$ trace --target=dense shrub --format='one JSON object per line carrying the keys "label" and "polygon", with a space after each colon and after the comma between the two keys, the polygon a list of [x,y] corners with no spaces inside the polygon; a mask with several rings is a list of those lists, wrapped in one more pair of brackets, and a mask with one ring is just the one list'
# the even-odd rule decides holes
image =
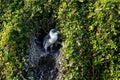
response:
{"label": "dense shrub", "polygon": [[[2,0],[4,1],[0,1],[0,39],[0,77],[1,80],[22,80],[25,78],[27,79],[27,76],[29,76],[28,67],[27,69],[24,65],[25,61],[25,57],[28,53],[28,50],[30,43],[29,44],[31,34],[34,32],[39,33],[39,35],[41,35],[43,34],[39,31],[46,29],[47,32],[50,28],[55,27],[55,21],[57,13],[55,10],[57,10],[59,1],[55,0],[51,1],[51,0],[30,0],[6,0],[8,1]],[[43,24],[49,23],[51,22],[51,24],[47,26]],[[43,28],[45,29],[42,29]]]}
{"label": "dense shrub", "polygon": [[[8,1],[2,0],[4,1],[0,1],[0,56],[0,79],[3,80],[17,80],[15,79],[21,80],[24,78],[26,78],[29,73],[27,69],[24,65],[24,57],[28,54],[27,50],[30,44],[29,43],[31,33],[36,30],[40,34],[38,35],[42,35],[41,29],[42,30],[48,30],[55,27],[60,31],[61,36],[63,39],[63,44],[62,42],[63,47],[62,49],[64,53],[63,60],[62,68],[63,72],[63,80],[119,80],[120,78],[120,57],[119,59],[120,53],[120,9],[120,1],[118,0],[6,0]],[[47,24],[50,23],[50,25]]]}
{"label": "dense shrub", "polygon": [[92,1],[84,0],[75,0],[67,1],[61,0],[61,3],[58,14],[60,15],[58,17],[60,20],[58,25],[61,31],[61,32],[65,38],[65,40],[63,43],[64,58],[63,61],[64,62],[63,67],[63,74],[64,72],[63,80],[65,79],[72,80],[118,80],[120,79],[120,58],[119,60],[120,54],[120,36],[119,38],[120,32],[120,11],[119,13],[120,7],[120,1],[118,0],[90,0]]}
{"label": "dense shrub", "polygon": [[2,80],[6,80],[21,79],[19,78],[25,75],[23,73],[25,70],[24,66],[23,68],[24,57],[27,53],[27,51],[26,51],[28,47],[29,42],[29,38],[31,31],[32,28],[31,27],[29,24],[30,23],[29,19],[28,19],[30,15],[25,13],[25,10],[21,9],[24,8],[23,5],[23,1],[10,1],[8,0],[8,2],[1,2],[2,7],[3,5],[2,10],[3,12],[0,20],[1,24],[3,27],[1,28],[0,37],[0,64],[1,62],[0,71],[0,77],[1,75],[0,79]]}

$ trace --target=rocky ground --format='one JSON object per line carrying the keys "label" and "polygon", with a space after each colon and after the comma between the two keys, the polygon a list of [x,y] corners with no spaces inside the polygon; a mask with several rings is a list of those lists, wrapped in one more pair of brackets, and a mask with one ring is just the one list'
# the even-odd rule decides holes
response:
{"label": "rocky ground", "polygon": [[57,45],[53,47],[54,51],[49,53],[50,54],[46,54],[42,46],[40,41],[37,41],[37,39],[35,35],[32,35],[30,42],[30,47],[29,51],[30,53],[27,58],[28,64],[29,62],[30,70],[30,75],[32,75],[28,78],[31,80],[60,80],[62,75],[60,67],[60,58],[62,54],[59,50],[60,49],[60,45]]}

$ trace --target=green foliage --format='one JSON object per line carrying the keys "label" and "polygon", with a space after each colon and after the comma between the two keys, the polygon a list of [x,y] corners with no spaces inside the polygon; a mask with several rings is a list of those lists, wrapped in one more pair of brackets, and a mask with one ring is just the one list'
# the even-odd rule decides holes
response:
{"label": "green foliage", "polygon": [[46,19],[53,18],[50,20],[54,20],[56,17],[56,13],[58,13],[54,10],[56,10],[58,6],[58,2],[55,3],[55,1],[47,0],[42,1],[44,0],[6,0],[8,1],[2,0],[4,1],[0,1],[0,38],[0,75],[0,79],[3,80],[23,80],[25,77],[27,80],[27,76],[29,75],[28,67],[27,69],[24,65],[25,59],[25,57],[28,53],[28,48],[30,44],[29,41],[30,41],[30,37],[31,33],[37,29],[41,29],[41,27],[46,27],[42,25],[43,22],[47,23]]}
{"label": "green foliage", "polygon": [[26,50],[27,50],[29,42],[29,38],[31,31],[32,28],[31,28],[29,24],[30,20],[28,18],[28,14],[25,14],[23,8],[22,10],[23,6],[23,1],[16,2],[18,1],[10,2],[11,1],[5,2],[4,1],[2,2],[1,3],[3,7],[2,9],[2,13],[1,17],[0,22],[2,26],[0,34],[0,64],[1,62],[0,67],[0,77],[1,75],[0,79],[9,80],[17,79],[21,79],[20,77],[24,76],[23,73],[26,69],[23,66],[24,60],[23,60],[25,55],[27,54]]}
{"label": "green foliage", "polygon": [[3,80],[21,80],[25,77],[26,78],[29,73],[25,67],[24,66],[24,58],[26,54],[27,56],[27,50],[29,46],[29,42],[31,33],[32,32],[37,29],[41,31],[40,29],[42,28],[46,29],[50,27],[44,25],[53,20],[58,20],[58,23],[54,25],[52,24],[52,27],[54,27],[58,28],[61,34],[62,38],[64,38],[63,43],[62,42],[63,47],[62,49],[64,53],[62,68],[63,70],[63,80],[119,80],[120,78],[120,57],[119,59],[120,53],[120,8],[120,1],[118,0],[6,0],[8,1],[2,0],[4,1],[0,1],[0,56],[0,79]]}
{"label": "green foliage", "polygon": [[64,74],[63,79],[64,80],[112,80],[119,80],[120,78],[120,69],[119,71],[120,65],[120,58],[119,60],[120,52],[120,36],[119,38],[120,32],[120,12],[119,14],[120,6],[119,4],[120,2],[119,0],[99,0],[95,1],[93,0],[89,1],[83,0],[85,1],[77,0],[73,0],[69,1],[61,1],[61,3],[58,14],[59,14],[58,19],[59,17],[60,21],[58,25],[61,30],[61,32],[65,38],[65,40],[63,43],[63,48],[65,57],[63,61],[64,62],[63,67]]}

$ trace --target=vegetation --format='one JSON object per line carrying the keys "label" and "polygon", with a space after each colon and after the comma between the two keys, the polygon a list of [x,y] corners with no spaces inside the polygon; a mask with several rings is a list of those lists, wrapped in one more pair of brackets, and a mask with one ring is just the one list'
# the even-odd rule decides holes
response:
{"label": "vegetation", "polygon": [[65,58],[64,64],[65,64],[63,68],[65,71],[64,79],[75,80],[101,80],[116,80],[120,79],[120,75],[119,77],[120,71],[119,72],[120,64],[120,58],[119,60],[120,52],[120,41],[119,37],[120,31],[120,27],[119,23],[120,17],[119,9],[120,9],[119,1],[103,0],[98,0],[84,1],[80,0],[82,1],[73,0],[75,1],[63,1],[61,7],[60,5],[59,14],[60,21],[58,25],[62,31],[66,39],[65,40],[63,43],[64,48]]}
{"label": "vegetation", "polygon": [[[23,80],[21,79],[26,78],[29,74],[28,70],[25,68],[24,63],[24,57],[28,54],[28,50],[30,37],[33,31],[37,28],[40,35],[42,35],[41,29],[42,30],[44,30],[44,28],[57,28],[60,32],[61,36],[63,39],[63,44],[62,42],[63,48],[61,49],[64,53],[64,57],[62,58],[63,64],[62,63],[63,76],[62,80],[119,80],[120,78],[120,23],[120,1],[118,0],[10,0],[4,1],[6,0],[1,0],[0,3],[0,79],[3,80]],[[47,21],[51,22],[51,26],[47,26],[43,24],[49,22]]]}

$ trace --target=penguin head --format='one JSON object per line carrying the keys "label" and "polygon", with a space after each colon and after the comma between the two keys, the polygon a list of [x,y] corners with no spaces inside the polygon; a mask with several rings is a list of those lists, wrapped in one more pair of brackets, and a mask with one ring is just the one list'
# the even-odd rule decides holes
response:
{"label": "penguin head", "polygon": [[52,29],[50,30],[52,33],[56,33],[58,31],[56,29]]}
{"label": "penguin head", "polygon": [[51,29],[49,33],[50,36],[57,36],[58,35],[58,31],[55,29]]}

